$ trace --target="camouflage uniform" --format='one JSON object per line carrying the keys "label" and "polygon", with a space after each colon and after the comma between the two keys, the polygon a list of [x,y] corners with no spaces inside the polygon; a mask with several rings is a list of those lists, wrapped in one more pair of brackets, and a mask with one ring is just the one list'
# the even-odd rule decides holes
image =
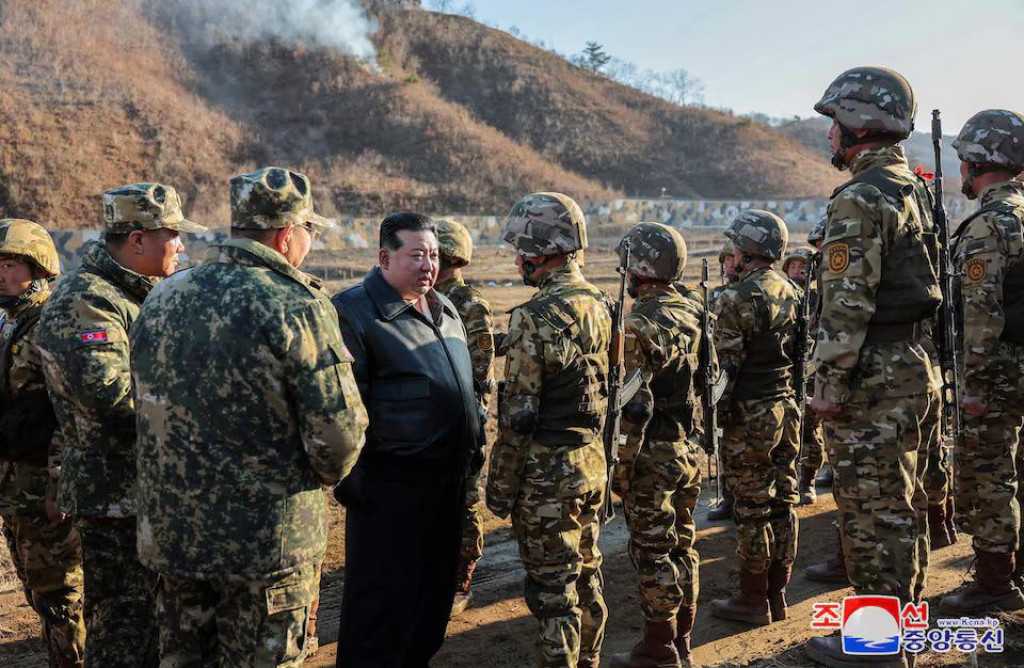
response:
{"label": "camouflage uniform", "polygon": [[[1011,111],[987,110],[969,119],[954,144],[962,161],[968,163],[970,174],[964,190],[979,199],[980,210],[962,223],[955,235],[954,265],[960,275],[963,330],[963,396],[980,398],[987,408],[987,414],[977,417],[964,410],[963,441],[956,454],[958,504],[978,558],[977,581],[964,593],[942,599],[943,611],[971,613],[995,609],[1018,609],[1024,607],[1024,600],[1006,571],[1014,569],[1013,552],[1020,550],[1021,511],[1015,495],[1020,482],[1013,461],[1024,421],[1024,195],[1024,183],[1014,180],[993,183],[975,195],[973,179],[981,167],[1014,175],[1024,169],[1024,116]],[[1024,570],[1020,562],[1015,568],[1018,577]]]}
{"label": "camouflage uniform", "polygon": [[[437,220],[437,230],[440,252],[447,262],[455,262],[455,273],[449,278],[436,284],[433,288],[450,299],[455,306],[466,330],[467,343],[473,364],[474,385],[479,402],[486,410],[495,387],[493,368],[494,354],[494,324],[490,306],[479,290],[466,284],[460,269],[472,261],[472,241],[467,229],[456,221]],[[480,493],[480,476],[478,472],[467,480],[467,495],[457,579],[460,594],[468,596],[471,579],[477,563],[483,554],[484,540],[483,504]]]}
{"label": "camouflage uniform", "polygon": [[0,224],[0,258],[11,256],[27,262],[47,277],[35,279],[27,292],[17,297],[6,297],[3,308],[7,316],[0,327],[0,513],[12,559],[30,605],[41,618],[51,666],[69,668],[84,666],[85,628],[83,617],[81,547],[72,517],[51,523],[45,507],[48,484],[48,451],[61,435],[46,390],[35,335],[39,314],[50,293],[50,282],[59,272],[59,261],[53,242],[43,228],[29,221],[3,220]]}
{"label": "camouflage uniform", "polygon": [[[793,337],[798,314],[800,293],[793,283],[769,266],[741,270],[739,282],[724,290],[715,305],[717,320],[714,345],[729,382],[718,404],[723,433],[722,448],[725,474],[735,497],[733,512],[736,523],[741,596],[713,603],[713,614],[760,624],[785,617],[784,600],[771,606],[776,615],[769,615],[769,598],[780,599],[790,576],[796,553],[798,525],[793,507],[798,502],[796,472],[797,453],[795,431],[800,420],[791,379]],[[782,258],[788,235],[784,222],[768,212],[750,210],[740,215],[730,231],[734,244],[750,262],[751,256],[765,258],[771,263]]]}
{"label": "camouflage uniform", "polygon": [[[586,247],[585,220],[577,204],[563,194],[539,193],[520,200],[511,211],[504,238],[523,256],[527,282],[540,288],[528,302],[512,311],[509,336],[503,345],[507,351],[505,379],[499,398],[499,434],[491,452],[486,494],[487,505],[499,518],[510,515],[526,573],[525,597],[528,607],[541,624],[536,665],[546,668],[596,666],[603,640],[607,611],[602,592],[601,553],[598,547],[599,515],[607,479],[605,455],[600,436],[605,415],[610,319],[606,295],[585,280],[572,254]],[[536,266],[531,260],[564,254],[566,263],[535,278]]]}
{"label": "camouflage uniform", "polygon": [[[161,575],[158,603],[162,619],[160,641],[162,665],[300,666],[304,660],[307,618],[319,588],[319,570],[327,545],[326,507],[322,486],[335,484],[351,470],[362,446],[367,420],[333,306],[319,284],[270,247],[251,239],[231,239],[209,249],[206,263],[161,282],[149,296],[131,332],[133,377],[138,395],[138,540],[140,559]],[[270,168],[231,179],[233,229],[275,229],[322,220],[313,214],[309,182],[304,176],[278,168]],[[173,330],[192,332],[190,336],[167,336]]]}
{"label": "camouflage uniform", "polygon": [[623,411],[623,431],[628,435],[615,470],[615,490],[623,499],[630,534],[629,555],[640,576],[639,588],[640,606],[646,622],[645,637],[629,654],[615,655],[612,666],[664,665],[680,654],[688,660],[699,587],[698,572],[700,558],[694,546],[696,535],[694,512],[700,493],[700,446],[692,437],[701,421],[700,403],[696,391],[703,302],[681,295],[671,283],[680,279],[686,260],[685,241],[675,229],[656,223],[640,223],[625,236],[630,245],[629,280],[633,306],[625,320],[624,365],[627,377],[635,371],[642,373],[643,386]]}
{"label": "camouflage uniform", "polygon": [[[721,471],[716,471],[717,483],[721,497],[720,504],[709,508],[707,516],[708,521],[716,521],[731,520],[734,498],[724,475]],[[709,299],[713,311],[721,295],[727,287],[737,282],[738,278],[735,274],[726,272],[724,264],[726,256],[733,256],[733,247],[731,241],[726,241],[719,253],[718,258],[723,284],[716,286],[710,290]],[[685,286],[677,284],[676,288],[683,294]],[[720,468],[716,462],[716,467]]]}
{"label": "camouflage uniform", "polygon": [[[156,280],[129,270],[116,262],[103,242],[95,241],[85,244],[81,267],[61,281],[41,314],[38,339],[48,389],[64,438],[57,505],[75,518],[82,544],[85,591],[85,616],[88,638],[86,663],[91,666],[150,666],[156,663],[154,592],[157,577],[138,561],[135,536],[136,490],[135,462],[136,444],[135,411],[129,367],[131,350],[127,337],[142,304]],[[135,184],[103,193],[103,215],[106,232],[117,233],[165,228],[185,232],[206,229],[183,218],[178,197],[173,188],[156,184]]]}

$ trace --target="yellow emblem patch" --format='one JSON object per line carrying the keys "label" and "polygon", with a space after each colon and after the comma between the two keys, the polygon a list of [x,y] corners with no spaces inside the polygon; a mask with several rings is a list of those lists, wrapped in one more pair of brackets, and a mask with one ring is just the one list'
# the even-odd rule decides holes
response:
{"label": "yellow emblem patch", "polygon": [[493,347],[493,338],[491,334],[487,333],[480,333],[477,337],[477,341],[479,349],[485,351],[490,351]]}
{"label": "yellow emblem patch", "polygon": [[987,264],[985,260],[981,258],[977,258],[967,261],[965,269],[965,273],[968,279],[972,283],[979,283],[985,279],[987,275]]}
{"label": "yellow emblem patch", "polygon": [[850,251],[848,243],[832,243],[828,248],[828,267],[830,272],[837,274],[844,273],[848,267],[850,262]]}

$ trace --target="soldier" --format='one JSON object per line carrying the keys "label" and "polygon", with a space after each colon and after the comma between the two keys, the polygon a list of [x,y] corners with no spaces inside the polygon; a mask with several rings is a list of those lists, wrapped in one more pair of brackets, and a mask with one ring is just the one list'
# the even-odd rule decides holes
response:
{"label": "soldier", "polygon": [[[848,575],[856,593],[894,596],[905,602],[915,599],[925,580],[927,501],[919,458],[924,437],[920,428],[932,402],[939,400],[937,380],[922,341],[924,323],[935,314],[941,299],[935,267],[924,239],[929,223],[920,198],[920,182],[909,169],[900,142],[912,132],[916,105],[910,84],[895,71],[864,66],[844,72],[827,89],[814,110],[834,120],[828,134],[835,166],[852,172],[852,179],[832,193],[823,251],[822,303],[815,356],[815,393],[810,406],[822,417],[830,459],[835,467],[835,492]],[[906,666],[903,656],[846,656],[839,636],[812,638],[804,647],[811,658],[830,666]]]}
{"label": "soldier", "polygon": [[[205,263],[155,287],[132,329],[132,371],[138,398],[139,551],[142,561],[161,575],[157,603],[163,622],[159,641],[163,666],[295,666],[303,664],[307,616],[319,589],[318,567],[326,548],[324,485],[334,485],[351,470],[359,453],[367,420],[329,296],[314,279],[298,270],[313,241],[330,223],[313,212],[310,184],[305,176],[275,166],[231,178],[231,239],[211,248]],[[167,336],[171,330],[191,333],[187,336]]]}
{"label": "soldier", "polygon": [[598,517],[607,480],[606,460],[601,437],[605,414],[611,323],[607,296],[583,278],[576,255],[587,247],[586,222],[577,202],[559,193],[535,193],[520,200],[512,209],[502,238],[517,250],[516,264],[526,285],[540,288],[528,302],[512,311],[509,333],[503,348],[507,349],[505,383],[499,395],[499,436],[492,449],[486,491],[487,506],[500,518],[511,517],[526,573],[525,597],[528,607],[540,623],[537,667],[595,668],[598,664],[607,613],[602,591]]}
{"label": "soldier", "polygon": [[64,439],[57,506],[75,518],[82,545],[85,592],[85,619],[88,638],[86,664],[105,667],[153,665],[157,662],[154,595],[157,578],[139,562],[136,546],[136,423],[129,364],[131,352],[128,336],[144,299],[158,280],[175,272],[178,253],[184,250],[179,237],[182,232],[203,232],[206,228],[183,218],[178,193],[170,186],[142,182],[103,193],[104,240],[84,244],[81,268],[62,280],[43,310],[37,330],[47,386]]}
{"label": "soldier", "polygon": [[51,281],[60,273],[59,258],[52,239],[42,227],[28,220],[0,219],[0,307],[6,315],[0,330],[0,513],[3,517],[4,534],[28,603],[42,620],[43,638],[48,650],[50,666],[61,668],[84,666],[85,627],[83,618],[81,544],[72,519],[54,511],[48,502],[48,455],[53,442],[59,442],[60,434],[46,390],[36,338],[39,315],[50,294]]}
{"label": "soldier", "polygon": [[728,381],[718,405],[720,422],[723,426],[722,451],[726,477],[735,497],[733,512],[737,527],[737,554],[740,571],[740,592],[731,598],[712,601],[712,615],[758,625],[786,619],[785,591],[796,555],[798,524],[794,507],[798,501],[796,475],[796,442],[784,433],[798,419],[792,380],[793,362],[791,358],[800,298],[800,290],[775,270],[773,264],[783,258],[789,234],[784,221],[769,212],[753,209],[740,214],[727,232],[732,241],[740,280],[722,293],[714,306],[718,321],[714,344]]}
{"label": "soldier", "polygon": [[[802,450],[800,452],[800,474],[798,490],[800,497],[800,505],[814,505],[817,500],[815,478],[824,461],[824,444],[820,421],[815,413],[806,406],[802,388],[798,388],[798,407],[800,411],[800,428],[803,432]],[[802,291],[807,282],[807,276],[815,251],[807,248],[797,248],[786,257],[782,265],[782,272],[790,278]],[[809,350],[813,353],[816,319],[813,319],[807,330]],[[818,290],[812,287],[810,297],[810,310],[812,317],[817,313]]]}
{"label": "soldier", "polygon": [[[724,283],[713,288],[710,295],[713,308],[719,297],[725,289],[739,280],[735,265],[732,242],[727,240],[719,251],[718,260]],[[734,501],[734,497],[723,475],[718,471],[719,485],[721,485],[722,495],[721,502],[708,510],[707,519],[712,522],[732,519],[732,512]]]}
{"label": "soldier", "polygon": [[1020,550],[1020,508],[1014,492],[1020,481],[1014,467],[1014,448],[1020,440],[1024,410],[1024,184],[1015,178],[1024,168],[1024,115],[1008,110],[985,110],[969,119],[953,144],[960,159],[964,194],[980,201],[980,209],[962,223],[956,233],[954,264],[962,278],[961,305],[964,327],[963,442],[957,453],[959,506],[972,537],[977,561],[975,581],[958,594],[943,597],[940,608],[946,614],[967,615],[1024,608],[1024,597],[1010,576],[1024,573],[1024,555]]}
{"label": "soldier", "polygon": [[[481,406],[486,410],[495,387],[493,368],[494,354],[494,325],[490,306],[479,290],[466,284],[460,270],[472,262],[473,244],[469,231],[457,221],[446,219],[435,219],[441,262],[441,266],[435,289],[450,299],[458,311],[466,330],[467,342],[473,363],[473,377],[476,394]],[[456,617],[472,604],[471,580],[477,564],[483,553],[484,539],[483,505],[481,501],[479,473],[467,480],[467,494],[461,548],[456,580],[457,588],[451,616]]]}
{"label": "soldier", "polygon": [[[629,653],[615,655],[611,665],[626,668],[691,665],[690,636],[696,616],[699,556],[694,547],[696,531],[693,514],[700,492],[700,444],[693,436],[701,424],[700,401],[696,390],[703,304],[682,296],[672,283],[681,280],[686,261],[686,244],[676,229],[657,223],[639,223],[626,234],[631,250],[627,273],[629,295],[634,299],[632,310],[625,320],[624,364],[627,376],[639,369],[644,385],[623,411],[623,431],[628,435],[615,470],[614,489],[623,500],[630,534],[629,554],[640,575],[639,598],[646,625],[643,639]],[[617,250],[623,256],[622,243]]]}

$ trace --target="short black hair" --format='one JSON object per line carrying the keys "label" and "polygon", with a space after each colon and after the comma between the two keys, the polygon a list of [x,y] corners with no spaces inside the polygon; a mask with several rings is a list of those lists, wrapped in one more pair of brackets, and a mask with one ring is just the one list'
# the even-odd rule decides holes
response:
{"label": "short black hair", "polygon": [[104,242],[108,247],[116,249],[122,248],[127,242],[131,232],[105,232],[103,236]]}
{"label": "short black hair", "polygon": [[436,226],[433,220],[427,215],[413,212],[403,212],[388,215],[382,222],[380,228],[379,247],[397,250],[401,247],[402,243],[397,233],[404,230],[417,232],[422,231],[429,231],[436,236]]}

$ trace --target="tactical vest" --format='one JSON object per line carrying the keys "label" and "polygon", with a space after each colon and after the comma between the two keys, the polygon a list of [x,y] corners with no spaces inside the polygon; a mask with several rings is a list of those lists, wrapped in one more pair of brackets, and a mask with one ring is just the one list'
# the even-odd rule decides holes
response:
{"label": "tactical vest", "polygon": [[685,347],[686,340],[699,342],[701,334],[699,316],[695,304],[674,302],[667,303],[652,299],[641,305],[637,312],[656,324],[658,328],[671,335],[671,349],[668,354],[669,364],[651,379],[649,387],[654,399],[654,414],[646,430],[647,437],[654,440],[674,442],[684,439],[702,422],[703,410],[696,393],[695,383],[699,365],[697,349],[689,350]]}
{"label": "tactical vest", "polygon": [[[1016,344],[1024,344],[1024,256],[1016,264],[1009,268],[1003,284],[1003,307],[1005,320],[1004,329],[999,339]],[[974,220],[985,213],[994,212],[1005,214],[1013,217],[1024,231],[1024,210],[1004,202],[999,201],[982,208],[963,221],[959,226],[953,236],[958,238],[969,224]],[[960,320],[962,324],[962,312]]]}
{"label": "tactical vest", "polygon": [[0,461],[27,462],[42,465],[47,463],[50,443],[57,425],[55,414],[45,389],[14,394],[10,385],[9,375],[13,366],[14,347],[22,341],[38,320],[44,305],[40,304],[29,307],[18,316],[15,329],[10,339],[0,352]]}
{"label": "tactical vest", "polygon": [[[608,350],[602,348],[586,351],[572,359],[569,364],[551,376],[545,376],[541,391],[538,423],[534,433],[534,440],[542,444],[554,446],[584,445],[599,439],[602,430],[607,406]],[[565,311],[564,302],[556,295],[531,300],[525,307],[556,331],[557,335],[578,342],[580,337],[578,321]]]}
{"label": "tactical vest", "polygon": [[[942,303],[936,260],[938,256],[936,237],[930,224],[925,231],[925,225],[930,219],[922,212],[922,219],[914,221],[894,243],[882,259],[881,276],[876,294],[876,311],[869,324],[867,340],[886,341],[908,340],[914,338],[914,325],[935,315]],[[906,212],[911,199],[916,201],[919,208],[927,203],[921,202],[920,184],[916,176],[904,170],[887,167],[867,170],[833,192],[833,198],[846,188],[856,183],[864,183],[875,187],[891,200],[898,202],[900,210]]]}
{"label": "tactical vest", "polygon": [[755,291],[750,297],[755,315],[755,327],[752,338],[746,342],[746,354],[732,393],[735,400],[768,399],[793,394],[792,375],[793,366],[792,355],[796,331],[796,317],[780,326],[772,328],[771,317],[767,299],[761,291]]}

